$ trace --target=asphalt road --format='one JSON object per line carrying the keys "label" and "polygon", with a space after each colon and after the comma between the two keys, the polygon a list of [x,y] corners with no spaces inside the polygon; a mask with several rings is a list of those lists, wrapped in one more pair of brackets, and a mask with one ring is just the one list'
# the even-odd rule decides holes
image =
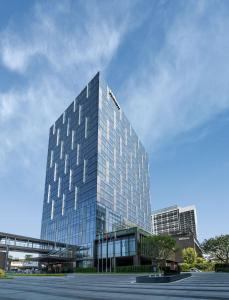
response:
{"label": "asphalt road", "polygon": [[224,273],[195,273],[193,276],[174,283],[164,284],[135,284],[135,275],[69,275],[65,277],[17,277],[13,279],[0,280],[0,300],[16,299],[23,300],[36,300],[41,299],[50,300],[71,299],[84,300],[95,299],[99,300],[103,299],[107,299],[111,300],[116,299],[146,300],[151,299],[164,300],[172,299],[187,300],[196,299],[194,300],[203,299],[209,300],[218,299],[229,299],[229,274]]}

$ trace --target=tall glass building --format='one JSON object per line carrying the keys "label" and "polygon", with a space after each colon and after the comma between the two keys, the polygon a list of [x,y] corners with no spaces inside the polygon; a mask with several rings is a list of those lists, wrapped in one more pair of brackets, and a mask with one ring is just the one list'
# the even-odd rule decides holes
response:
{"label": "tall glass building", "polygon": [[96,75],[50,128],[44,199],[41,232],[41,238],[51,240],[86,246],[87,250],[84,250],[84,255],[90,260],[93,256],[93,243],[97,234],[115,230],[122,224],[134,224],[150,233],[151,227],[151,212],[149,188],[149,171],[148,156],[143,146],[119,105],[112,91],[101,78],[100,73]]}

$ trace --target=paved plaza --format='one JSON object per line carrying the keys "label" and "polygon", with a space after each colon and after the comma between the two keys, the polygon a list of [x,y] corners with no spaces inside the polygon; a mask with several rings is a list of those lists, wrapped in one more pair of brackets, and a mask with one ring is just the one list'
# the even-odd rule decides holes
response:
{"label": "paved plaza", "polygon": [[180,281],[175,283],[163,284],[136,284],[135,281],[136,276],[132,275],[70,275],[63,277],[19,277],[7,280],[0,280],[0,299],[5,300],[12,299],[31,300],[46,299],[44,300],[74,299],[81,300],[98,299],[129,299],[133,300],[152,299],[164,300],[173,299],[189,299],[204,299],[208,300],[219,299],[229,299],[229,274],[216,273],[194,273],[192,277]]}

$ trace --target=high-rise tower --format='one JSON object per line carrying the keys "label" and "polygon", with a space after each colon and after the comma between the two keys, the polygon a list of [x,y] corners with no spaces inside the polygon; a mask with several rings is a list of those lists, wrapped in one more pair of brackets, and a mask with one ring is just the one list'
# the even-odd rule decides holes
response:
{"label": "high-rise tower", "polygon": [[88,258],[92,257],[93,242],[97,234],[101,232],[108,232],[116,229],[121,223],[132,223],[150,232],[151,227],[150,218],[151,211],[149,189],[149,169],[147,153],[117,101],[112,91],[101,78],[99,73],[94,77],[58,119],[50,129],[45,188],[42,219],[41,238],[46,239],[87,246],[87,254]]}

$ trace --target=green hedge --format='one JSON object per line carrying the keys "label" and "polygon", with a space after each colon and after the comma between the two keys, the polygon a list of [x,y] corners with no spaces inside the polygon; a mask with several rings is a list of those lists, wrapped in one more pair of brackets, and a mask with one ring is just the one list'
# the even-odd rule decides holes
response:
{"label": "green hedge", "polygon": [[66,276],[66,274],[62,273],[42,273],[34,274],[18,273],[9,273],[11,276],[16,277],[50,277],[48,276],[53,277],[51,276],[55,277]]}
{"label": "green hedge", "polygon": [[150,265],[140,265],[138,266],[126,266],[116,267],[116,272],[119,273],[136,273],[134,272],[138,273],[145,272],[147,273],[152,271],[152,266]]}
{"label": "green hedge", "polygon": [[[137,266],[126,266],[116,267],[116,273],[139,273],[143,272],[147,273],[152,271],[152,266],[150,265],[142,265]],[[79,267],[75,269],[76,274],[77,273],[95,273],[97,272],[96,268],[92,267],[88,268],[85,268]]]}
{"label": "green hedge", "polygon": [[92,267],[85,268],[81,267],[79,267],[75,269],[75,272],[80,273],[93,273],[97,272],[96,268]]}
{"label": "green hedge", "polygon": [[215,272],[229,272],[229,264],[216,264],[215,267]]}

